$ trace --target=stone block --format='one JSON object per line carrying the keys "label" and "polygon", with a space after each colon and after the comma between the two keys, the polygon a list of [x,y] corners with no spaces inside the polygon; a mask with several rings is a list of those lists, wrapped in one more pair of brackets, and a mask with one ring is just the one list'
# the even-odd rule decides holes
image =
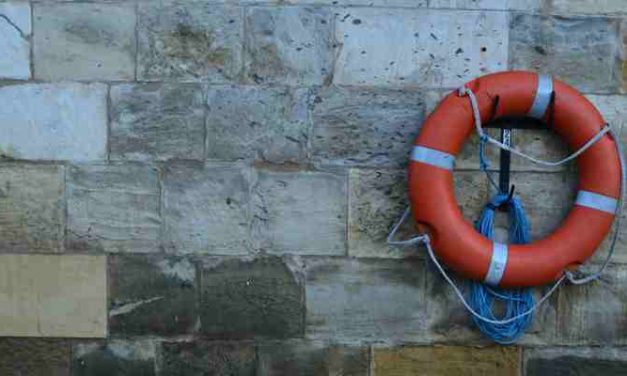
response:
{"label": "stone block", "polygon": [[17,376],[25,375],[32,376],[70,376],[70,368],[71,346],[69,341],[61,339],[26,339],[4,338],[0,340],[0,374],[10,376],[14,375]]}
{"label": "stone block", "polygon": [[584,92],[612,92],[618,90],[620,80],[616,77],[620,71],[618,51],[618,21],[612,18],[596,17],[575,17],[520,14],[514,14],[510,21],[510,31],[509,56],[511,68],[549,73]]}
{"label": "stone block", "polygon": [[507,69],[507,14],[500,12],[478,12],[456,11],[360,8],[343,10],[337,15],[335,33],[339,46],[333,82],[342,85],[406,87],[456,87],[472,78],[490,72]]}
{"label": "stone block", "polygon": [[31,8],[29,3],[23,2],[6,2],[0,4],[0,50],[4,52],[0,57],[0,78],[25,80],[31,78],[30,61],[30,40],[32,35],[31,20]]}
{"label": "stone block", "polygon": [[193,333],[198,327],[198,313],[196,268],[188,259],[151,256],[113,256],[110,261],[109,268],[109,324],[111,333],[124,335],[179,334]]}
{"label": "stone block", "polygon": [[163,181],[163,197],[164,245],[167,252],[176,253],[247,254],[250,250],[249,230],[250,224],[250,169],[239,164],[214,164],[204,165],[193,163],[186,164],[174,163],[166,166]]}
{"label": "stone block", "polygon": [[607,0],[592,2],[585,0],[553,0],[551,1],[554,11],[562,13],[572,13],[595,14],[623,14],[627,13],[627,8],[622,0]]}
{"label": "stone block", "polygon": [[105,337],[107,332],[106,311],[106,258],[102,256],[72,255],[0,255],[0,273],[3,277],[0,281],[0,320],[0,336],[49,337],[86,337],[90,338]]}
{"label": "stone block", "polygon": [[136,18],[134,4],[67,4],[39,4],[34,7],[34,38],[33,42],[34,74],[36,78],[47,80],[132,80],[135,76],[135,59],[136,49],[135,30]]}
{"label": "stone block", "polygon": [[[392,7],[419,8],[423,8],[427,7],[427,0],[287,0],[286,2],[294,4],[314,4],[338,6],[364,6],[383,7],[387,6]],[[283,0],[277,0],[280,2]]]}
{"label": "stone block", "polygon": [[529,348],[524,350],[523,355],[523,375],[528,376],[561,375],[594,376],[598,375],[611,376],[618,376],[624,374],[627,364],[627,351],[623,348],[601,348],[593,347],[591,348],[563,347],[557,348]]}
{"label": "stone block", "polygon": [[251,376],[256,375],[256,367],[257,363],[255,346],[249,342],[216,342],[194,341],[192,342],[162,342],[160,350],[160,367],[161,374],[171,376],[202,375],[218,375]]}
{"label": "stone block", "polygon": [[253,220],[252,224],[254,247],[269,253],[288,253],[314,255],[344,255],[346,251],[347,184],[345,176],[326,172],[286,172],[260,171],[257,182],[253,190]]}
{"label": "stone block", "polygon": [[515,10],[534,11],[547,9],[545,0],[430,0],[429,7],[434,8],[475,9],[502,10]]}
{"label": "stone block", "polygon": [[363,166],[406,166],[414,139],[424,119],[425,97],[421,92],[379,89],[341,88],[333,86],[320,90],[314,99],[312,152],[314,159],[323,164]]}
{"label": "stone block", "polygon": [[159,212],[159,187],[156,168],[150,166],[125,164],[123,165],[82,165],[69,167],[67,181],[67,213],[68,223],[66,245],[68,249],[83,251],[114,252],[157,252],[159,248],[160,219]]}
{"label": "stone block", "polygon": [[92,342],[78,343],[73,347],[72,376],[107,376],[112,375],[155,376],[155,343],[148,339],[144,340],[129,341],[125,340],[111,340],[108,342]]}
{"label": "stone block", "polygon": [[377,376],[416,375],[420,374],[429,375],[492,375],[515,376],[519,375],[520,361],[520,350],[516,347],[501,347],[495,346],[483,348],[454,346],[435,346],[431,347],[423,346],[424,347],[374,348],[373,362],[374,372]]}
{"label": "stone block", "polygon": [[202,269],[201,290],[201,330],[204,335],[219,338],[255,338],[260,337],[281,338],[302,337],[304,329],[304,290],[302,277],[298,268],[294,262],[274,256],[251,259],[208,260]]}
{"label": "stone block", "polygon": [[33,165],[8,163],[0,165],[0,248],[4,252],[24,252],[53,253],[60,252],[63,248],[64,220],[64,171],[62,167],[50,165]]}
{"label": "stone block", "polygon": [[89,161],[106,159],[106,148],[107,132],[106,85],[98,83],[89,84],[67,83],[55,84],[26,84],[0,87],[0,102],[4,104],[0,109],[0,121],[3,125],[0,129],[0,155],[16,159]]}
{"label": "stone block", "polygon": [[309,89],[291,89],[283,87],[237,86],[209,87],[207,102],[207,119],[208,157],[212,159],[230,160],[239,159],[255,159],[278,163],[289,162],[303,162],[307,157],[307,147],[309,136]]}
{"label": "stone block", "polygon": [[327,344],[319,342],[294,340],[278,343],[263,343],[259,345],[259,376],[322,375],[340,375],[363,376],[369,375],[369,355],[368,348],[346,345]]}
{"label": "stone block", "polygon": [[245,40],[245,53],[246,59],[245,74],[247,79],[256,83],[276,83],[292,85],[319,85],[330,81],[333,68],[333,41],[332,30],[333,24],[331,11],[327,8],[307,7],[253,7],[246,10],[246,23],[248,28]]}
{"label": "stone block", "polygon": [[428,304],[424,297],[424,263],[419,260],[309,259],[306,262],[307,337],[320,340],[347,341],[373,341],[390,343],[407,342],[423,342],[426,338],[425,334],[426,305]]}
{"label": "stone block", "polygon": [[138,10],[138,78],[144,81],[168,79],[217,82],[223,82],[235,79],[240,73],[242,65],[242,9],[236,6],[220,5],[198,2],[187,3],[179,2],[153,3],[149,2],[140,4]]}
{"label": "stone block", "polygon": [[183,159],[204,160],[204,138],[205,134],[203,93],[199,84],[126,84],[113,86],[110,92],[111,127],[109,140],[111,159],[118,160],[154,160]]}

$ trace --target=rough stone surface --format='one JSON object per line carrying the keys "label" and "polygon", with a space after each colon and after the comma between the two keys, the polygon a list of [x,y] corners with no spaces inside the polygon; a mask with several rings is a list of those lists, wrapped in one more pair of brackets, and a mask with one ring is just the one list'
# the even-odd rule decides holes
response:
{"label": "rough stone surface", "polygon": [[113,86],[110,91],[111,103],[111,127],[109,140],[111,159],[130,160],[204,159],[204,138],[205,132],[203,95],[200,85],[194,84],[125,84]]}
{"label": "rough stone surface", "polygon": [[430,0],[429,7],[434,8],[446,8],[469,9],[481,9],[504,10],[516,10],[533,11],[547,9],[544,5],[548,3],[547,1],[543,0]]}
{"label": "rough stone surface", "polygon": [[442,347],[404,347],[388,349],[375,349],[373,362],[374,366],[374,373],[378,376],[413,375],[421,374],[450,376],[457,375],[470,375],[474,376],[485,375],[494,375],[515,376],[519,375],[519,349],[515,347],[500,347],[496,346],[483,348],[444,346]]}
{"label": "rough stone surface", "polygon": [[603,92],[614,91],[618,88],[616,76],[620,69],[618,57],[618,21],[612,18],[592,17],[574,17],[516,14],[511,17],[509,52],[510,66],[514,69],[523,69],[549,73],[585,92]]}
{"label": "rough stone surface", "polygon": [[34,74],[36,78],[48,80],[78,79],[83,80],[133,80],[135,73],[135,27],[136,19],[134,6],[130,4],[41,4],[34,7]]}
{"label": "rough stone surface", "polygon": [[0,248],[4,252],[27,252],[54,253],[62,251],[64,226],[64,207],[63,202],[64,188],[63,184],[64,176],[63,168],[58,166],[44,165],[8,164],[0,165]]}
{"label": "rough stone surface", "polygon": [[627,353],[624,348],[609,348],[605,347],[597,348],[557,348],[525,349],[524,353],[524,376],[541,376],[546,375],[565,376],[569,375],[586,376],[600,375],[617,376],[624,374],[627,367]]}
{"label": "rough stone surface", "polygon": [[256,376],[256,355],[255,346],[248,342],[213,342],[195,341],[193,342],[165,342],[161,344],[160,357],[160,366],[161,374],[171,376],[208,375]]}
{"label": "rough stone surface", "polygon": [[0,87],[0,123],[0,155],[11,158],[39,160],[67,160],[78,161],[101,160],[106,157],[107,120],[106,101],[106,85],[100,84],[55,83],[57,84],[29,84]]}
{"label": "rough stone surface", "polygon": [[240,7],[207,4],[199,2],[187,3],[144,3],[139,5],[138,22],[138,79],[145,80],[176,79],[183,80],[205,80],[211,82],[225,82],[235,78],[240,74],[242,63],[242,11]]}
{"label": "rough stone surface", "polygon": [[419,10],[361,8],[343,10],[336,18],[336,38],[340,46],[335,66],[334,83],[346,85],[371,85],[401,87],[456,87],[480,74],[507,69],[507,16],[503,13]]}
{"label": "rough stone surface", "polygon": [[202,268],[201,305],[201,330],[206,336],[225,338],[240,338],[263,337],[280,338],[301,337],[304,329],[304,291],[302,278],[296,266],[288,260],[271,256],[252,259],[240,259],[212,260]]}
{"label": "rough stone surface", "polygon": [[253,239],[255,248],[271,253],[286,253],[320,255],[344,255],[346,251],[346,215],[347,197],[346,176],[322,172],[282,172],[260,171],[257,183],[253,190]]}
{"label": "rough stone surface", "polygon": [[627,8],[622,0],[606,0],[591,2],[587,0],[553,0],[549,2],[552,3],[553,9],[558,12],[573,13],[598,14],[623,14],[627,13]]}
{"label": "rough stone surface", "polygon": [[277,83],[297,85],[311,85],[327,83],[331,79],[333,56],[332,26],[333,24],[331,11],[327,8],[289,7],[272,8],[262,7],[254,7],[247,10],[246,15],[247,31],[245,44],[246,64],[245,73],[248,80],[257,83]]}
{"label": "rough stone surface", "polygon": [[149,340],[136,341],[112,340],[108,342],[96,342],[78,343],[73,347],[72,376],[109,376],[113,375],[128,376],[152,376],[156,375],[155,368],[155,343]]}
{"label": "rough stone surface", "polygon": [[234,86],[210,87],[207,98],[207,119],[208,157],[212,159],[232,160],[237,159],[255,159],[273,162],[302,162],[307,156],[307,148],[309,136],[309,121],[308,111],[309,89],[291,89],[282,87]]}
{"label": "rough stone surface", "polygon": [[132,335],[139,334],[183,334],[195,332],[198,322],[196,267],[188,259],[151,256],[115,256],[110,258],[109,269],[109,329],[112,334]]}
{"label": "rough stone surface", "polygon": [[412,143],[424,119],[425,99],[423,93],[412,91],[331,87],[320,90],[314,99],[312,154],[320,163],[339,165],[405,165],[408,161]]}
{"label": "rough stone surface", "polygon": [[315,4],[339,6],[385,6],[398,7],[419,8],[423,8],[427,6],[427,0],[287,0],[288,3],[299,4]]}
{"label": "rough stone surface", "polygon": [[69,341],[57,339],[20,339],[4,338],[0,340],[0,374],[10,376],[20,376],[24,375],[33,376],[70,376],[70,361],[71,347]]}
{"label": "rough stone surface", "polygon": [[558,309],[560,316],[558,323],[558,331],[561,343],[576,344],[600,344],[605,345],[616,344],[627,345],[627,290],[625,286],[627,279],[627,270],[624,265],[609,267],[601,280],[583,286],[570,286],[560,291]]}
{"label": "rough stone surface", "polygon": [[307,260],[306,265],[307,281],[306,288],[307,310],[307,338],[339,341],[372,340],[387,342],[419,342],[425,340],[425,314],[426,302],[424,296],[424,263],[418,260],[377,260],[328,259],[324,260]]}
{"label": "rough stone surface", "polygon": [[295,340],[281,343],[266,343],[259,345],[259,376],[322,375],[334,375],[367,376],[369,368],[369,356],[367,348],[362,348],[354,346],[332,345],[315,342]]}
{"label": "rough stone surface", "polygon": [[75,251],[134,252],[158,252],[160,227],[159,208],[159,188],[156,169],[148,166],[124,164],[126,165],[83,165],[70,167],[67,178],[67,217],[68,222],[66,247]]}
{"label": "rough stone surface", "polygon": [[0,51],[3,51],[0,57],[0,78],[17,79],[28,79],[31,77],[30,64],[30,39],[32,34],[31,25],[31,9],[29,3],[15,2],[9,2],[5,3],[0,3]]}
{"label": "rough stone surface", "polygon": [[248,168],[238,164],[176,164],[167,165],[164,172],[163,193],[164,245],[167,252],[174,253],[248,254],[250,247],[249,233],[250,221],[249,207],[250,201],[250,172]]}
{"label": "rough stone surface", "polygon": [[93,338],[104,337],[107,331],[106,316],[106,258],[101,256],[71,255],[0,255],[0,273],[3,277],[0,281],[0,318],[0,336],[53,337],[88,337]]}

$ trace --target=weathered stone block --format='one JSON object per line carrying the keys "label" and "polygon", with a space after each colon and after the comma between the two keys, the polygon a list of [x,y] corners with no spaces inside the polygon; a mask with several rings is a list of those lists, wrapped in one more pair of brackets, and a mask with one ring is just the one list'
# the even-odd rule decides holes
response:
{"label": "weathered stone block", "polygon": [[486,348],[445,346],[425,347],[404,347],[389,349],[375,349],[373,363],[374,368],[373,372],[378,376],[409,375],[415,375],[419,374],[430,375],[500,375],[515,376],[519,375],[520,349],[515,347],[499,347],[495,346]]}
{"label": "weathered stone block", "polygon": [[401,166],[407,164],[412,143],[424,119],[425,101],[423,93],[394,90],[329,87],[321,90],[314,99],[312,153],[315,159],[322,163],[340,165],[378,166],[385,165]]}
{"label": "weathered stone block", "polygon": [[207,122],[208,158],[228,160],[250,158],[276,162],[302,162],[307,156],[307,146],[309,135],[309,118],[308,113],[309,89],[291,89],[283,87],[232,86],[212,87],[208,90],[207,106]]}
{"label": "weathered stone block", "polygon": [[0,340],[0,374],[9,376],[14,375],[19,376],[23,375],[34,376],[70,376],[70,361],[71,347],[69,341],[60,339],[18,339],[4,338]]}
{"label": "weathered stone block", "polygon": [[[512,145],[517,149],[527,154],[545,161],[558,161],[571,154],[571,152],[565,142],[555,133],[547,129],[540,129],[538,130],[514,130],[511,134]],[[524,158],[513,155],[511,161],[511,169],[514,171],[559,171],[572,170],[575,162],[557,166],[545,166],[535,163]],[[498,158],[494,158],[492,167],[498,170]],[[491,145],[486,148],[491,148],[496,151],[497,156],[500,151]]]}
{"label": "weathered stone block", "polygon": [[139,5],[138,22],[138,79],[145,80],[176,79],[183,80],[205,80],[211,82],[222,82],[232,80],[240,74],[242,63],[242,11],[240,7],[207,4],[199,2],[189,3],[145,3]]}
{"label": "weathered stone block", "polygon": [[201,329],[204,334],[212,337],[227,338],[271,337],[276,338],[302,337],[304,329],[304,291],[302,278],[296,266],[288,260],[273,256],[253,259],[243,259],[211,260],[202,269],[201,314]]}
{"label": "weathered stone block", "polygon": [[333,60],[332,15],[330,9],[322,8],[280,7],[276,8],[260,7],[253,7],[246,10],[247,32],[245,42],[246,65],[245,70],[246,77],[250,80],[257,83],[278,83],[294,85],[313,85],[327,83],[331,77]]}
{"label": "weathered stone block", "polygon": [[64,220],[64,206],[63,202],[64,188],[64,172],[62,167],[49,165],[0,164],[0,249],[5,252],[60,252],[63,246]]}
{"label": "weathered stone block", "polygon": [[591,2],[588,0],[553,0],[549,2],[552,3],[553,9],[558,12],[569,13],[598,14],[623,14],[627,13],[627,8],[625,4],[622,0],[607,0]]}
{"label": "weathered stone block", "polygon": [[137,334],[184,334],[194,332],[198,324],[198,314],[196,270],[195,266],[187,259],[150,256],[115,256],[110,259],[109,270],[109,320],[110,332],[114,334],[130,335]]}
{"label": "weathered stone block", "polygon": [[425,338],[425,309],[427,303],[424,298],[424,263],[419,260],[386,260],[320,259],[306,261],[307,281],[306,285],[307,315],[307,337],[316,339],[342,341],[423,342]]}
{"label": "weathered stone block", "polygon": [[250,201],[250,170],[240,164],[212,164],[204,166],[200,164],[183,164],[177,163],[168,165],[164,171],[163,192],[164,245],[167,252],[176,253],[248,254],[250,249],[249,231],[250,223],[249,205]]}
{"label": "weathered stone block", "polygon": [[585,92],[607,92],[616,91],[619,87],[615,72],[620,72],[618,52],[618,23],[616,19],[597,17],[574,17],[514,14],[510,22],[510,39],[509,48],[510,64],[512,68],[530,70],[549,73]]}
{"label": "weathered stone block", "polygon": [[126,165],[83,165],[70,167],[67,179],[67,216],[68,224],[66,245],[68,249],[92,251],[117,252],[158,252],[160,227],[159,208],[159,187],[156,169],[149,166],[125,164]]}
{"label": "weathered stone block", "polygon": [[107,376],[114,375],[153,376],[156,374],[155,367],[155,344],[150,340],[133,341],[119,340],[112,340],[108,342],[95,342],[79,343],[74,346],[73,351],[72,376]]}
{"label": "weathered stone block", "polygon": [[4,3],[0,3],[0,50],[4,52],[0,55],[0,78],[17,79],[28,79],[31,77],[30,64],[30,39],[32,34],[31,27],[31,9],[29,3],[17,2],[8,2]]}
{"label": "weathered stone block", "polygon": [[423,8],[427,6],[427,0],[288,0],[285,2],[296,4],[315,4],[339,6],[387,6],[396,7],[419,8]]}
{"label": "weathered stone block", "polygon": [[627,280],[627,270],[624,265],[609,266],[600,280],[589,284],[577,286],[568,286],[560,290],[558,305],[559,318],[558,323],[558,330],[561,342],[571,345],[578,344],[618,344],[623,345],[627,344],[627,288],[625,288]]}
{"label": "weathered stone block", "polygon": [[269,253],[289,253],[319,255],[345,255],[346,249],[347,183],[344,175],[321,172],[282,172],[260,171],[257,183],[253,189],[253,220],[252,224],[254,247]]}
{"label": "weathered stone block", "polygon": [[474,12],[452,11],[360,8],[343,10],[336,18],[335,36],[340,46],[335,66],[334,83],[346,85],[370,85],[400,87],[455,87],[472,78],[490,72],[507,69],[507,14],[500,12]]}
{"label": "weathered stone block", "polygon": [[610,376],[618,376],[623,374],[627,368],[627,353],[624,348],[594,348],[560,347],[562,348],[544,348],[540,349],[532,348],[525,349],[523,359],[524,363],[523,374],[527,376],[562,375],[593,376],[601,375]]}
{"label": "weathered stone block", "polygon": [[106,100],[107,85],[97,83],[91,84],[59,83],[57,84],[30,84],[0,87],[0,102],[4,104],[0,108],[0,144],[0,155],[11,158],[41,160],[69,160],[78,161],[101,160],[106,158],[107,119]]}
{"label": "weathered stone block", "polygon": [[0,255],[0,273],[3,277],[0,281],[0,318],[0,336],[52,337],[86,337],[93,338],[106,336],[107,329],[106,320],[106,258],[102,256],[72,255]]}
{"label": "weathered stone block", "polygon": [[162,342],[160,352],[160,366],[161,374],[172,376],[199,375],[218,375],[251,376],[256,375],[256,353],[255,346],[249,342],[215,342],[196,341],[192,342]]}
{"label": "weathered stone block", "polygon": [[548,5],[544,0],[430,0],[429,7],[434,8],[445,8],[468,9],[483,9],[506,10],[517,10],[534,11],[546,8],[545,4]]}
{"label": "weathered stone block", "polygon": [[338,345],[329,345],[324,343],[296,340],[279,343],[264,343],[259,346],[259,376],[322,375],[338,375],[367,376],[369,368],[369,358],[368,349],[354,346]]}
{"label": "weathered stone block", "polygon": [[34,9],[34,74],[36,78],[51,80],[73,79],[86,80],[123,80],[134,79],[135,71],[135,55],[136,51],[135,30],[136,17],[134,4],[38,4]]}
{"label": "weathered stone block", "polygon": [[204,139],[205,131],[203,94],[199,84],[125,84],[113,86],[110,91],[111,101],[111,127],[109,140],[111,159],[130,160],[204,159]]}

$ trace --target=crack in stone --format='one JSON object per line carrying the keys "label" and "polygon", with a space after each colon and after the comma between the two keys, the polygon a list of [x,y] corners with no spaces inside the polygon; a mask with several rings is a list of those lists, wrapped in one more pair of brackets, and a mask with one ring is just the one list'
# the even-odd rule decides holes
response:
{"label": "crack in stone", "polygon": [[160,296],[135,302],[122,305],[122,306],[111,309],[109,313],[109,317],[125,314],[129,313],[141,306],[147,304],[160,300],[164,299],[166,297]]}
{"label": "crack in stone", "polygon": [[11,19],[4,14],[1,14],[0,12],[0,19],[3,19],[19,33],[21,38],[25,40],[28,40],[28,38],[26,34],[22,31],[20,27],[15,24]]}

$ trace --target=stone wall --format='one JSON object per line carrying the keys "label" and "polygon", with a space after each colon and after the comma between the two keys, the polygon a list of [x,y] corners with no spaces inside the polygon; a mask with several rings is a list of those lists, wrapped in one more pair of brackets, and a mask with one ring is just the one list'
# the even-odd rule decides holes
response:
{"label": "stone wall", "polygon": [[[29,2],[0,2],[0,333],[0,375],[377,375],[619,375],[627,368],[627,232],[621,231],[615,260],[602,280],[586,286],[562,288],[538,313],[534,326],[517,346],[493,347],[478,333],[455,296],[424,256],[424,249],[389,248],[383,239],[406,204],[405,169],[410,145],[423,120],[444,93],[479,75],[510,68],[548,72],[582,90],[620,131],[627,106],[627,7],[625,0],[353,0],[97,1],[85,2],[41,0]],[[554,230],[572,203],[575,168],[545,169],[514,159],[512,178],[532,219],[534,239]],[[475,138],[457,160],[456,193],[465,217],[473,220],[489,196],[487,182],[479,172]],[[557,139],[543,131],[515,132],[514,142],[527,152],[554,159],[566,152]],[[591,262],[599,263],[606,247]]]}

